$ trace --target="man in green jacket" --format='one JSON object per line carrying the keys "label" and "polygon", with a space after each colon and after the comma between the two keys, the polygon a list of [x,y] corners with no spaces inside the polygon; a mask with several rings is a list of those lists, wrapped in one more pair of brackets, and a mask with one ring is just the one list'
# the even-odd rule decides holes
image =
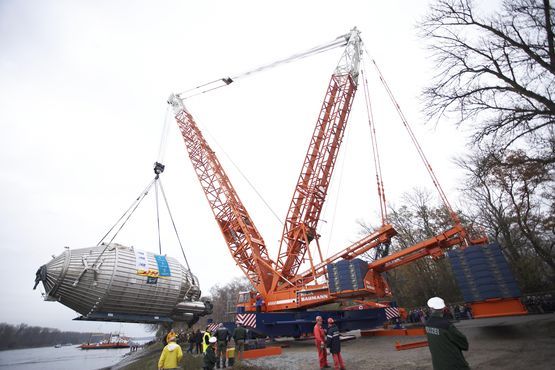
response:
{"label": "man in green jacket", "polygon": [[235,343],[235,358],[236,358],[238,362],[242,360],[247,334],[246,330],[241,323],[238,323],[235,329],[233,334],[233,338]]}
{"label": "man in green jacket", "polygon": [[444,301],[439,297],[433,297],[428,300],[427,305],[432,310],[430,317],[427,321],[425,329],[427,336],[429,347],[432,357],[432,361],[434,370],[446,370],[469,369],[469,366],[461,352],[469,349],[467,338],[457,329],[447,319],[443,317],[442,311],[445,307]]}

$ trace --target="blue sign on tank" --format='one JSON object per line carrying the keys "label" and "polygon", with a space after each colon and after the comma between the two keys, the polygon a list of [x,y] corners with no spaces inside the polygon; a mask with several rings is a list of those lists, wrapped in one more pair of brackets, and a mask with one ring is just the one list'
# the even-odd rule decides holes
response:
{"label": "blue sign on tank", "polygon": [[165,276],[166,277],[171,276],[171,271],[167,261],[166,257],[161,255],[154,255],[155,259],[157,263],[159,274],[159,276],[163,277]]}

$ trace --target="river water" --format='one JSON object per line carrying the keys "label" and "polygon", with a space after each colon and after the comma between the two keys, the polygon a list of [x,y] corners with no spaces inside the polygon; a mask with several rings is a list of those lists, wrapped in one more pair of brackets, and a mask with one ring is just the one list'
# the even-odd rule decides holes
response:
{"label": "river water", "polygon": [[129,348],[117,349],[105,349],[83,350],[76,346],[66,346],[59,348],[47,347],[0,351],[0,370],[95,370],[111,366],[116,364],[122,359],[125,354],[129,353]]}

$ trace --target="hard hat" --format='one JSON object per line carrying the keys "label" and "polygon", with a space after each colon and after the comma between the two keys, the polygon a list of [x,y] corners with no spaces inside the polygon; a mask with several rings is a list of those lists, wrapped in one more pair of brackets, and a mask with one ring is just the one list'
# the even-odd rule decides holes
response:
{"label": "hard hat", "polygon": [[327,321],[328,323],[329,324],[333,324],[334,323],[334,319],[330,317],[330,319],[329,317]]}
{"label": "hard hat", "polygon": [[217,342],[217,338],[215,337],[210,337],[209,339],[209,343],[215,343]]}
{"label": "hard hat", "polygon": [[445,303],[443,299],[439,297],[431,297],[427,302],[428,307],[433,308],[431,309],[439,310],[445,308]]}

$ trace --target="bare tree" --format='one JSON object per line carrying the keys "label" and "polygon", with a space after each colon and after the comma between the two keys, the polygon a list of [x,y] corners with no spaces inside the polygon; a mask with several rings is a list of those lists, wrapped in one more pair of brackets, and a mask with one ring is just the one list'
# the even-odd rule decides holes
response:
{"label": "bare tree", "polygon": [[491,239],[499,242],[517,274],[523,288],[529,291],[552,288],[555,275],[555,216],[553,211],[555,207],[555,197],[554,166],[528,161],[526,155],[521,151],[508,151],[502,156],[494,150],[477,152],[465,159],[459,160],[459,165],[468,173],[464,189],[466,197],[470,200],[469,207],[474,209],[476,220],[482,224],[487,231]]}
{"label": "bare tree", "polygon": [[423,91],[426,102],[426,112],[430,118],[456,115],[458,124],[471,124],[474,144],[486,142],[493,145],[499,150],[528,147],[524,159],[544,163],[555,163],[555,104],[554,100],[555,84],[554,10],[549,0],[504,0],[502,9],[488,18],[475,13],[476,7],[471,0],[439,0],[432,5],[430,13],[419,25],[423,37],[429,41],[437,66],[437,73],[430,86]]}
{"label": "bare tree", "polygon": [[[430,257],[425,257],[387,272],[387,280],[397,301],[404,306],[424,306],[429,296],[440,295],[450,302],[461,301],[462,297],[459,292],[448,260],[444,258],[435,260]],[[394,252],[407,248],[424,240],[440,234],[452,226],[452,221],[449,213],[445,207],[438,205],[438,200],[433,197],[431,192],[425,189],[414,188],[410,193],[403,194],[401,206],[391,207],[388,212],[390,221],[398,232],[391,245],[391,251]],[[366,233],[374,228],[361,225]],[[372,260],[376,257],[372,255],[365,255],[366,259]],[[466,220],[462,216],[462,221],[466,224]]]}
{"label": "bare tree", "polygon": [[233,321],[235,310],[235,306],[237,302],[238,294],[240,292],[253,290],[252,286],[248,280],[244,277],[239,278],[234,278],[223,286],[215,285],[210,290],[210,299],[214,306],[212,315],[209,317],[200,318],[201,325],[205,323],[207,319],[211,319],[215,322]]}

